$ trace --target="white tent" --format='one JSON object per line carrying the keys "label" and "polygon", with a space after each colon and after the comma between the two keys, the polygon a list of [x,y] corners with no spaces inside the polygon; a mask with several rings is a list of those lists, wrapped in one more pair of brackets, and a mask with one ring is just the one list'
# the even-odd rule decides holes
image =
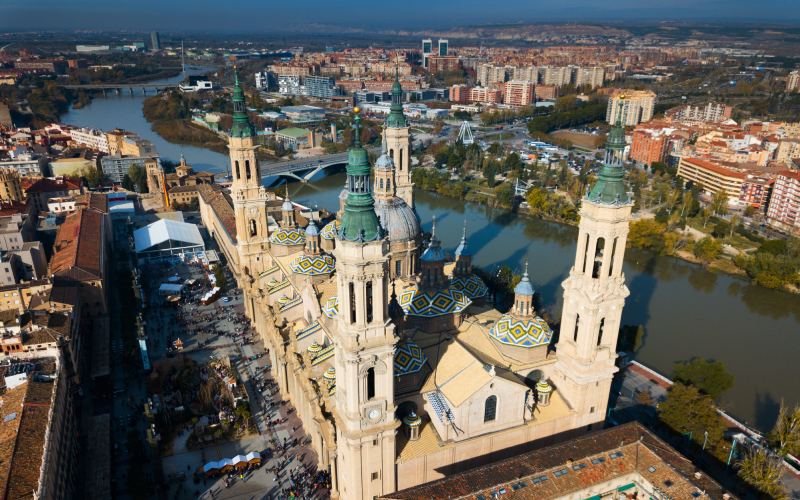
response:
{"label": "white tent", "polygon": [[135,251],[143,257],[156,258],[184,253],[191,254],[204,251],[204,243],[201,235],[196,225],[167,219],[161,219],[147,226],[134,231]]}

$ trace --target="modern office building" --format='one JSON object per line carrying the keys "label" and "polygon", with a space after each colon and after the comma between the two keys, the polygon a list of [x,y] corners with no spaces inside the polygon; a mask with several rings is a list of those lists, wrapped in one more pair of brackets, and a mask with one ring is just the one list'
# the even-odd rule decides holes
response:
{"label": "modern office building", "polygon": [[447,39],[442,39],[438,40],[438,55],[439,57],[443,57],[448,56],[449,42]]}
{"label": "modern office building", "polygon": [[161,50],[161,45],[160,36],[158,32],[154,31],[150,33],[150,50],[153,51],[157,51]]}
{"label": "modern office building", "polygon": [[307,76],[303,78],[304,95],[323,99],[329,99],[340,94],[339,90],[336,85],[334,78],[325,76]]}
{"label": "modern office building", "polygon": [[428,69],[428,57],[433,54],[433,43],[431,39],[422,39],[422,64],[424,68]]}

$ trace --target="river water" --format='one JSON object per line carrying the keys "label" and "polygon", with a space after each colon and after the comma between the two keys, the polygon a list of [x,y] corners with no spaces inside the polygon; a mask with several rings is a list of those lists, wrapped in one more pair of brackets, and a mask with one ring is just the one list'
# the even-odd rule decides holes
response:
{"label": "river water", "polygon": [[[720,360],[735,377],[734,387],[722,396],[721,405],[732,414],[750,424],[763,429],[771,427],[782,399],[791,404],[800,402],[800,297],[751,285],[742,279],[706,271],[701,267],[672,258],[656,256],[641,251],[627,250],[624,273],[631,292],[623,313],[623,324],[645,325],[646,337],[636,359],[669,376],[674,362],[698,356]],[[525,258],[529,259],[531,276],[544,307],[554,319],[560,317],[562,298],[560,284],[567,274],[574,258],[577,230],[573,228],[535,219],[521,218],[513,214],[418,191],[416,206],[425,230],[430,231],[433,215],[437,217],[437,232],[444,248],[452,254],[459,241],[464,218],[468,220],[469,242],[475,252],[474,264],[490,269],[503,264],[509,265],[519,273]],[[226,156],[205,149],[168,143],[153,132],[141,113],[144,96],[110,95],[94,99],[87,107],[70,111],[63,119],[64,123],[106,129],[118,127],[135,132],[153,142],[164,159],[177,160],[181,152],[195,169],[224,172],[228,161]],[[293,184],[289,189],[294,201],[336,210],[338,193],[344,183],[344,173],[317,176],[309,185]]]}

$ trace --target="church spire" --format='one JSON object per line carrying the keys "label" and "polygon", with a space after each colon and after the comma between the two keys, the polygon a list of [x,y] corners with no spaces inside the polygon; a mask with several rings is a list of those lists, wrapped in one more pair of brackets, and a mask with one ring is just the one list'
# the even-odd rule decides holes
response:
{"label": "church spire", "polygon": [[253,127],[249,120],[246,109],[244,93],[238,79],[238,71],[234,65],[234,86],[232,95],[233,111],[233,124],[230,133],[231,136],[240,137],[252,137],[256,135]]}
{"label": "church spire", "polygon": [[367,152],[361,145],[359,136],[360,132],[360,109],[356,106],[353,130],[354,134],[353,146],[348,150],[348,163],[346,168],[348,183],[347,188],[348,192],[341,224],[338,231],[339,238],[351,241],[371,241],[379,239],[381,235],[380,225],[374,209],[374,200],[370,181],[371,171]]}
{"label": "church spire", "polygon": [[391,92],[391,100],[390,113],[385,124],[389,127],[398,128],[408,127],[403,111],[402,97],[403,91],[399,79],[399,70],[396,61],[395,78]]}
{"label": "church spire", "polygon": [[622,115],[624,96],[620,96],[615,124],[607,136],[605,157],[604,164],[600,172],[598,180],[587,196],[588,201],[604,204],[627,204],[630,200],[624,181],[623,155],[626,146],[624,129],[622,125]]}

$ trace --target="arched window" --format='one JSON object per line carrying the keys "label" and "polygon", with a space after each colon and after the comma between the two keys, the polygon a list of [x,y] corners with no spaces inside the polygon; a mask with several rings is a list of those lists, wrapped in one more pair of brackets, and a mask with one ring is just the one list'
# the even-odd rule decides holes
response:
{"label": "arched window", "polygon": [[404,150],[400,149],[399,154],[399,161],[398,168],[401,172],[403,169],[403,151]]}
{"label": "arched window", "polygon": [[251,177],[250,163],[249,160],[245,160],[245,164],[246,176],[247,179],[250,179]]}
{"label": "arched window", "polygon": [[250,223],[250,236],[252,237],[257,235],[257,225],[255,220],[251,218]]}
{"label": "arched window", "polygon": [[235,163],[235,174],[237,179],[239,179],[241,178],[240,171],[239,161],[237,160],[233,163]]}
{"label": "arched window", "polygon": [[494,395],[488,397],[485,401],[484,416],[484,423],[494,421],[496,417],[497,401],[497,397]]}
{"label": "arched window", "polygon": [[595,254],[593,266],[592,278],[599,278],[601,274],[601,270],[605,243],[605,239],[601,237],[597,239],[595,250]]}
{"label": "arched window", "polygon": [[402,272],[402,262],[401,260],[397,260],[395,263],[395,276],[400,276]]}
{"label": "arched window", "polygon": [[375,397],[375,367],[369,367],[366,373],[366,400],[369,401]]}
{"label": "arched window", "polygon": [[600,322],[598,335],[597,342],[597,346],[600,346],[602,341],[604,326],[605,319],[603,317]]}
{"label": "arched window", "polygon": [[580,318],[579,314],[576,314],[575,325],[574,329],[573,342],[577,342],[579,328],[579,324]]}
{"label": "arched window", "polygon": [[386,181],[386,185],[387,189],[391,189],[391,179],[387,179]]}
{"label": "arched window", "polygon": [[383,179],[381,179],[383,178],[379,179],[379,188],[382,189],[383,189],[384,185]]}

